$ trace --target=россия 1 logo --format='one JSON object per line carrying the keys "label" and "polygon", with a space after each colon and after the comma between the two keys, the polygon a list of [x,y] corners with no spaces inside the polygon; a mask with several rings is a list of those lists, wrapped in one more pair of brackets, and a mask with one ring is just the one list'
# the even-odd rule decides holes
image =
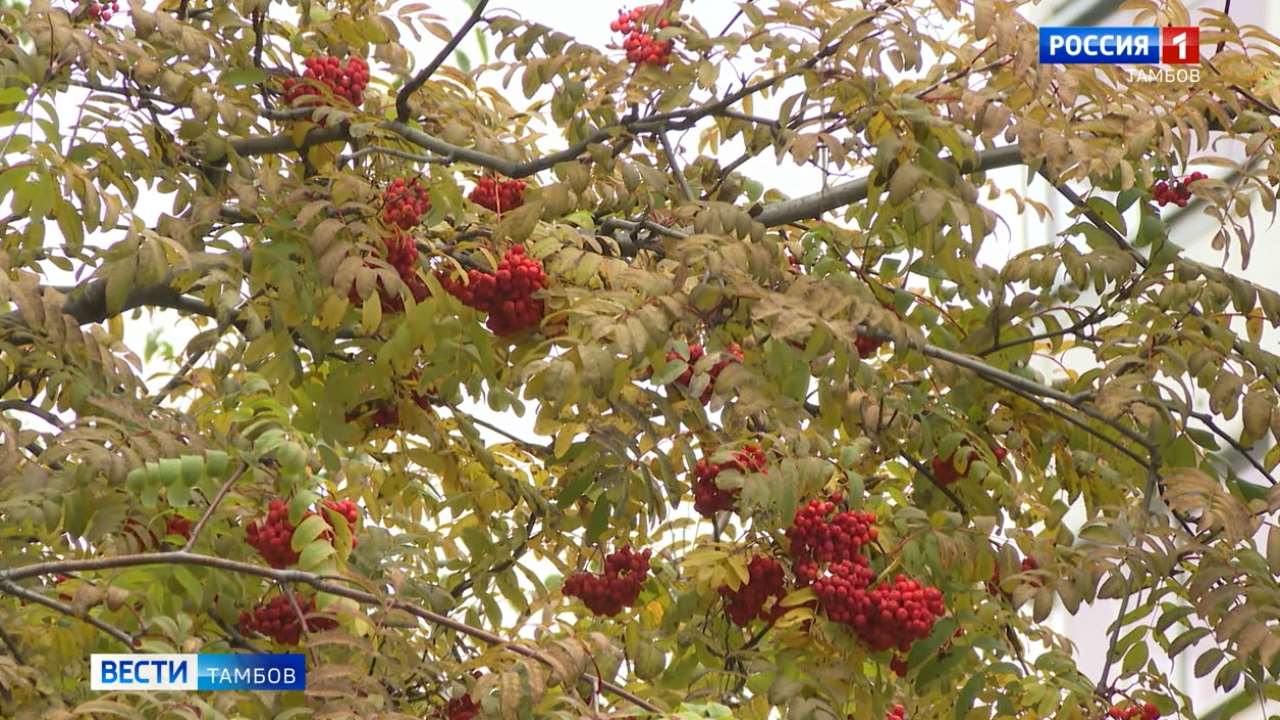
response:
{"label": "\u0440\u043e\u0441\u0441\u0438\u044f 1 logo", "polygon": [[1191,81],[1199,80],[1199,28],[1192,26],[1170,27],[1041,27],[1039,31],[1039,60],[1043,64],[1188,65],[1196,67],[1184,68],[1161,68],[1146,72],[1130,70],[1130,74],[1138,74],[1144,79]]}

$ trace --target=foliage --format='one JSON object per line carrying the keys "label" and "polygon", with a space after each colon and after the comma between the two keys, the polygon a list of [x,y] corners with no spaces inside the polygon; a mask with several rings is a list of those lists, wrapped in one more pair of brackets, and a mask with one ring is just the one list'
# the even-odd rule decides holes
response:
{"label": "foliage", "polygon": [[[1276,38],[1212,10],[1198,16],[1207,57],[1196,85],[1137,83],[1115,68],[1038,66],[1036,34],[1013,0],[744,1],[728,28],[703,26],[694,3],[671,2],[620,18],[633,45],[599,48],[480,1],[463,27],[445,27],[424,5],[362,0],[170,0],[99,22],[77,3],[38,1],[0,17],[0,503],[0,713],[7,717],[427,717],[474,704],[484,716],[879,717],[1016,717],[1095,718],[1149,701],[1164,715],[1201,713],[1172,682],[1166,657],[1195,653],[1194,671],[1224,690],[1273,697],[1280,660],[1277,401],[1280,293],[1184,256],[1150,189],[1174,187],[1215,224],[1214,249],[1248,262],[1259,212],[1274,213],[1279,170]],[[271,638],[304,647],[311,675],[307,694],[93,695],[87,682],[89,652],[286,650]],[[1041,217],[1049,210],[984,176],[1009,165],[1034,173],[1063,197],[1068,230],[990,265],[997,197]],[[1057,605],[1072,613],[1099,598],[1121,598],[1102,677],[1084,676],[1068,639],[1043,622]],[[148,383],[125,329],[174,318],[195,330],[166,381]],[[858,609],[932,596],[940,590],[942,617],[908,618],[902,646],[875,652],[856,630]],[[741,169],[753,158],[854,179],[796,198]],[[643,580],[598,618],[559,587],[573,573],[602,584]],[[603,558],[628,546],[653,551],[647,574],[603,572]],[[1181,3],[1139,1],[1140,23],[1187,23]],[[806,506],[826,543],[796,547],[793,519]],[[454,50],[474,32],[493,50],[479,68]],[[700,473],[718,506],[702,519],[691,506]],[[273,568],[246,539],[249,527],[279,565]],[[1218,172],[1189,180],[1189,161]],[[1242,146],[1245,163],[1217,155]]]}

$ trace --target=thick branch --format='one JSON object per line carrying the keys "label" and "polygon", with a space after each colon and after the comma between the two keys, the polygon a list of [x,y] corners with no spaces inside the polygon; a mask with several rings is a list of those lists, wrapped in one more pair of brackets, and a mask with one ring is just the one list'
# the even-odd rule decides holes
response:
{"label": "thick branch", "polygon": [[[828,188],[813,194],[766,205],[754,219],[769,227],[783,225],[802,220],[817,217],[823,213],[863,200],[867,196],[869,176]],[[1021,164],[1022,160],[1019,146],[1015,144],[980,152],[975,161],[960,164],[961,171],[966,173],[981,172]]]}
{"label": "thick branch", "polygon": [[0,413],[7,411],[17,411],[26,413],[37,416],[49,424],[60,429],[65,430],[66,427],[62,419],[55,414],[34,404],[19,400],[13,399],[0,401]]}
{"label": "thick branch", "polygon": [[67,616],[80,619],[116,639],[127,646],[133,649],[135,641],[129,634],[91,615],[87,612],[80,612],[70,605],[50,598],[42,594],[17,585],[11,580],[0,580],[0,593],[8,594],[36,604],[42,605]]}

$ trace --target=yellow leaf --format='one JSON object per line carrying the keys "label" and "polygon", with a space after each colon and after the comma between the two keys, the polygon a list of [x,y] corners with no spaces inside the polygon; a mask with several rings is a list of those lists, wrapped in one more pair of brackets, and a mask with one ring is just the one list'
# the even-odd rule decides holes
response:
{"label": "yellow leaf", "polygon": [[728,564],[729,568],[732,572],[731,578],[736,578],[738,582],[735,583],[730,580],[731,589],[736,590],[750,581],[750,575],[747,558],[741,555],[728,556]]}
{"label": "yellow leaf", "polygon": [[376,293],[372,293],[365,301],[362,310],[361,328],[367,334],[373,334],[379,326],[381,322],[381,297]]}
{"label": "yellow leaf", "polygon": [[338,328],[350,304],[345,295],[334,293],[327,298],[319,316],[317,324],[320,329],[331,329]]}
{"label": "yellow leaf", "polygon": [[783,607],[796,607],[807,603],[816,600],[816,594],[812,588],[801,588],[790,593],[783,598],[780,602]]}
{"label": "yellow leaf", "polygon": [[791,609],[786,613],[777,621],[776,626],[780,628],[790,627],[801,624],[814,618],[815,616],[811,607],[800,607]]}

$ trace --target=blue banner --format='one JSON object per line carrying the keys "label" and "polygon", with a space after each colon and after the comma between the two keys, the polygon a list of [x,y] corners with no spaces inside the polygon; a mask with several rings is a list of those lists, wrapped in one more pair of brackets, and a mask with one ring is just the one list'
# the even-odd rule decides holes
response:
{"label": "blue banner", "polygon": [[251,691],[304,691],[306,683],[305,654],[134,654],[92,654],[91,659],[91,689],[101,691],[171,691],[176,690],[217,691],[228,690]]}
{"label": "blue banner", "polygon": [[1152,64],[1161,62],[1161,38],[1160,29],[1155,27],[1041,27],[1039,31],[1039,59],[1041,64]]}

